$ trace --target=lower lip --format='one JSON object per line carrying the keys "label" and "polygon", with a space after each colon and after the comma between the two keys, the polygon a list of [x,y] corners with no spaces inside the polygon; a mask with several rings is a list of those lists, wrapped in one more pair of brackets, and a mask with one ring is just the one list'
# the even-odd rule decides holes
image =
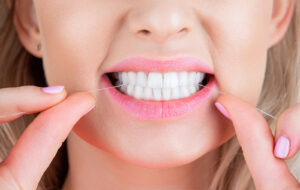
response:
{"label": "lower lip", "polygon": [[[214,77],[210,77],[208,84],[203,88],[199,91],[192,95],[188,97],[175,100],[165,101],[159,101],[139,100],[121,93],[117,89],[113,88],[108,89],[106,92],[110,98],[128,113],[138,119],[143,120],[158,120],[172,118],[176,118],[181,117],[189,113],[193,112],[196,108],[201,106],[209,96],[211,89],[215,87],[216,83]],[[101,83],[104,88],[112,87],[112,85],[106,74],[101,76]]]}

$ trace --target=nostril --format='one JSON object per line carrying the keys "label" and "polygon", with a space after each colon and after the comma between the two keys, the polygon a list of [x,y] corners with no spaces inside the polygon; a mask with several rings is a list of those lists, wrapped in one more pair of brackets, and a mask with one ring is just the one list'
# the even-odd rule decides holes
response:
{"label": "nostril", "polygon": [[150,37],[158,41],[163,41],[167,40],[171,38],[180,38],[184,36],[189,33],[190,29],[191,28],[186,27],[182,27],[179,29],[180,28],[176,29],[172,30],[172,29],[167,30],[155,31],[150,30],[146,29],[141,29],[136,32],[136,34],[142,38],[148,38]]}
{"label": "nostril", "polygon": [[187,28],[183,28],[178,32],[180,33],[184,33],[189,32],[189,29]]}
{"label": "nostril", "polygon": [[151,33],[149,30],[143,29],[139,31],[138,30],[138,34],[145,35],[147,36],[148,35]]}

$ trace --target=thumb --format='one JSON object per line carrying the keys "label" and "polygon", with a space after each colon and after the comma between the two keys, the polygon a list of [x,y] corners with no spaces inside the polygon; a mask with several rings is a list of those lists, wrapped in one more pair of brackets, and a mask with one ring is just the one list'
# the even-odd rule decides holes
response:
{"label": "thumb", "polygon": [[217,101],[216,106],[220,111],[222,113],[232,121],[235,132],[244,154],[245,160],[250,171],[257,189],[284,189],[288,187],[296,187],[299,185],[297,181],[289,171],[289,169],[284,161],[273,156],[274,138],[268,124],[264,118],[255,108],[255,107],[233,96],[227,94],[219,97]]}

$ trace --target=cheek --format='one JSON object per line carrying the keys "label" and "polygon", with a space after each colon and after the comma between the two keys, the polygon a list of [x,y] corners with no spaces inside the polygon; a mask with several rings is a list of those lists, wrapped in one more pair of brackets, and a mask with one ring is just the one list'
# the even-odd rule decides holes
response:
{"label": "cheek", "polygon": [[229,3],[214,8],[214,13],[210,12],[206,13],[208,18],[204,21],[211,39],[211,50],[214,63],[216,76],[221,90],[227,92],[234,94],[253,104],[257,103],[263,83],[265,74],[267,51],[268,31],[270,8],[270,1],[259,1],[253,0],[246,3],[243,1],[237,1],[231,4]]}
{"label": "cheek", "polygon": [[[59,10],[57,5],[56,7],[54,2],[47,10],[43,10],[43,7],[40,8],[40,18],[41,24],[40,28],[41,32],[43,48],[43,59],[45,72],[47,80],[50,85],[57,84],[64,84],[69,91],[77,90],[90,89],[96,88],[97,82],[96,77],[99,77],[99,68],[103,59],[104,59],[113,34],[115,19],[107,9],[103,9],[100,12],[101,7],[90,5],[86,6],[73,5],[66,10]],[[60,6],[67,7],[66,5]]]}

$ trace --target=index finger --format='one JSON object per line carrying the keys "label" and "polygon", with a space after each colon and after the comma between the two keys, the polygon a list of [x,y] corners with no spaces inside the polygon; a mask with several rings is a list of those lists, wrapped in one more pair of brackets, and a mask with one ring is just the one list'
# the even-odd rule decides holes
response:
{"label": "index finger", "polygon": [[93,96],[87,93],[77,93],[72,95],[61,103],[39,114],[39,115],[27,128],[22,135],[5,160],[1,164],[2,167],[8,168],[10,172],[18,183],[23,189],[34,189],[37,184],[54,157],[57,151],[62,144],[77,121],[95,104],[95,100]]}
{"label": "index finger", "polygon": [[[7,122],[15,119],[21,116],[26,113],[27,114],[38,112],[48,108],[54,105],[63,100],[66,96],[66,92],[62,86],[54,86],[45,88],[41,88],[36,86],[19,86],[21,87],[16,87],[4,88],[0,89],[0,123]],[[51,89],[53,93],[49,93],[49,89]]]}
{"label": "index finger", "polygon": [[297,181],[290,172],[288,167],[284,161],[274,157],[273,152],[274,142],[274,138],[268,124],[261,114],[255,109],[255,107],[231,95],[221,95],[217,101],[218,102],[225,107],[223,111],[227,112],[227,116],[232,120],[236,135],[244,154],[245,160],[254,180],[255,184],[258,189],[284,189],[293,186],[295,187],[299,185]]}

